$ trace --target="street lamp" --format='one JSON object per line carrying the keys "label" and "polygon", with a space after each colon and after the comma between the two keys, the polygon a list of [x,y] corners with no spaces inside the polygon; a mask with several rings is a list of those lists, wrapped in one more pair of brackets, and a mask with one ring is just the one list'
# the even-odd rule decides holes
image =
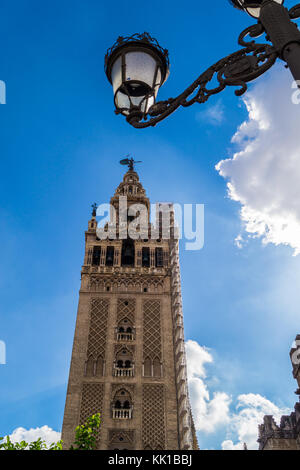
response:
{"label": "street lamp", "polygon": [[[222,91],[228,86],[235,86],[239,88],[234,93],[240,97],[247,89],[247,83],[259,77],[273,66],[278,57],[285,61],[298,85],[300,87],[300,32],[297,26],[292,20],[300,17],[300,3],[289,10],[283,6],[284,0],[229,0],[232,5],[257,19],[257,23],[247,28],[240,34],[238,42],[243,48],[218,61],[203,73],[183,92],[177,98],[171,98],[165,101],[156,102],[156,97],[159,89],[169,76],[169,64],[168,51],[162,48],[157,41],[147,33],[137,34],[126,38],[120,37],[105,56],[105,70],[108,78],[113,87],[116,113],[125,115],[128,122],[136,128],[143,128],[156,125],[180,107],[188,107],[195,103],[205,103],[209,97]],[[246,37],[256,38],[265,33],[269,43],[259,44],[255,40],[247,41]],[[208,89],[208,85],[215,76],[217,80],[217,87]]]}
{"label": "street lamp", "polygon": [[145,115],[154,104],[159,89],[166,80],[169,73],[169,66],[168,51],[162,48],[155,39],[151,37],[147,32],[142,34],[136,34],[130,37],[119,37],[117,41],[107,53],[105,59],[105,67],[107,76],[113,87],[116,112],[125,115],[129,122],[139,120]]}

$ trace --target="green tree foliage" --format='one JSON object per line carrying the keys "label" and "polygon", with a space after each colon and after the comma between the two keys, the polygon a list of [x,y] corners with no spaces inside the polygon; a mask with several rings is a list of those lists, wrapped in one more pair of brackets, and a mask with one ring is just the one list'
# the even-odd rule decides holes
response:
{"label": "green tree foliage", "polygon": [[75,441],[74,446],[72,446],[70,450],[95,450],[96,446],[97,436],[100,425],[100,414],[96,414],[88,418],[87,422],[83,425],[78,426],[75,431]]}
{"label": "green tree foliage", "polygon": [[11,441],[9,436],[6,436],[6,439],[0,437],[0,449],[3,450],[16,450],[20,451],[25,450],[62,450],[62,441],[58,441],[57,443],[52,443],[48,448],[46,442],[44,441],[40,438],[34,442],[28,443],[25,441],[14,443]]}
{"label": "green tree foliage", "polygon": [[[88,418],[87,422],[83,425],[78,426],[75,431],[75,441],[73,446],[71,446],[70,450],[95,450],[96,446],[97,436],[100,425],[100,415],[99,413]],[[6,438],[0,437],[0,450],[16,450],[20,451],[27,450],[62,450],[62,446],[63,442],[59,440],[57,443],[53,443],[47,446],[46,442],[40,438],[34,442],[28,443],[24,441],[13,443],[8,435]]]}

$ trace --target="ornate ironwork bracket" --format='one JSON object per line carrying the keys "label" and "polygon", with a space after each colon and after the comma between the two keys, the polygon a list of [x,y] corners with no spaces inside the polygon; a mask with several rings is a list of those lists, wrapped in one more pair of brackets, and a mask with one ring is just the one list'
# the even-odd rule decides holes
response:
{"label": "ornate ironwork bracket", "polygon": [[[238,42],[243,48],[218,61],[204,72],[182,93],[177,97],[155,103],[144,116],[142,121],[134,114],[127,118],[128,122],[135,128],[144,128],[156,125],[180,107],[188,107],[196,103],[205,103],[211,96],[219,93],[229,86],[239,87],[234,91],[237,96],[243,95],[247,90],[247,83],[259,77],[272,67],[281,54],[273,45],[268,43],[260,44],[254,40],[246,41],[247,35],[251,38],[257,38],[266,32],[262,24],[259,22],[243,30],[239,37]],[[300,18],[300,3],[289,10],[290,19],[295,19]],[[213,80],[217,81],[216,86],[212,88],[207,87]]]}

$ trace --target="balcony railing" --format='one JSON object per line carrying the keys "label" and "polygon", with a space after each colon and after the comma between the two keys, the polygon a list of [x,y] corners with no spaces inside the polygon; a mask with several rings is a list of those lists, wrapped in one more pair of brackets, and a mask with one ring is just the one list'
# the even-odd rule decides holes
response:
{"label": "balcony railing", "polygon": [[131,341],[135,338],[134,337],[133,333],[122,332],[118,332],[117,335],[117,340],[120,341]]}
{"label": "balcony railing", "polygon": [[128,368],[121,368],[114,366],[113,371],[113,376],[118,377],[133,377],[134,375],[134,367]]}
{"label": "balcony railing", "polygon": [[121,409],[113,408],[112,411],[112,415],[113,419],[132,419],[132,409]]}

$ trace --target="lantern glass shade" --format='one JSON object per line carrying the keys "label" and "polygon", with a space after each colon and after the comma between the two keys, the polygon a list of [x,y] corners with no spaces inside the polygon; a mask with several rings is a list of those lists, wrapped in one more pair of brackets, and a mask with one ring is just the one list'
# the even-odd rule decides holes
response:
{"label": "lantern glass shade", "polygon": [[[112,68],[112,78],[114,93],[120,87],[123,81],[131,83],[134,89],[133,93],[138,93],[137,97],[144,92],[143,86],[137,84],[142,84],[146,85],[150,88],[152,87],[155,75],[157,64],[153,57],[147,53],[143,52],[129,52],[117,59]],[[122,76],[122,60],[124,57],[125,76]]]}
{"label": "lantern glass shade", "polygon": [[127,115],[131,107],[139,107],[143,113],[146,113],[150,107],[154,104],[156,96],[162,80],[162,76],[160,68],[154,58],[147,52],[132,51],[118,57],[112,67],[111,73],[111,77],[115,99],[115,103],[116,107],[123,110],[123,113]]}
{"label": "lantern glass shade", "polygon": [[133,112],[139,112],[141,116],[147,113],[149,109],[154,104],[159,89],[168,76],[168,62],[159,49],[152,44],[141,41],[133,41],[135,42],[124,43],[119,46],[108,56],[106,73],[113,87],[115,105],[117,112],[128,116]]}
{"label": "lantern glass shade", "polygon": [[[262,4],[264,0],[232,0],[232,3],[236,6],[241,9],[245,9],[249,15],[257,19],[260,17],[261,7],[260,5]],[[274,0],[276,3],[283,4],[285,0]]]}

